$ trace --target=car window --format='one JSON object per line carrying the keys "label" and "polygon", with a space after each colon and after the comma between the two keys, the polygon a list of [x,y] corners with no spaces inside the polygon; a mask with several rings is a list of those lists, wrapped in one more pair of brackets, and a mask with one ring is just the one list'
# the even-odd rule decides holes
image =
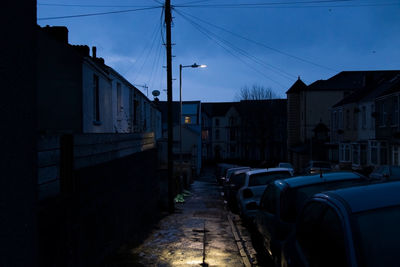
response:
{"label": "car window", "polygon": [[290,188],[282,193],[280,199],[280,217],[282,221],[294,223],[296,220],[299,213],[302,209],[305,202],[316,193],[319,193],[324,191],[331,190],[359,185],[367,182],[360,179],[350,180],[330,182],[309,185],[300,187]]}
{"label": "car window", "polygon": [[260,209],[272,214],[276,214],[277,200],[279,196],[279,189],[274,183],[270,183],[264,192],[260,201]]}
{"label": "car window", "polygon": [[347,266],[346,259],[345,238],[342,223],[335,211],[329,206],[320,202],[312,202],[306,206],[302,215],[299,220],[296,236],[299,246],[310,266],[321,267]]}
{"label": "car window", "polygon": [[400,206],[396,206],[364,212],[358,213],[354,216],[356,222],[354,231],[355,241],[355,246],[360,266],[399,266],[398,254],[399,252],[398,244],[400,235]]}
{"label": "car window", "polygon": [[290,172],[286,171],[277,171],[275,172],[271,172],[259,173],[250,175],[249,180],[249,185],[247,186],[253,186],[266,185],[271,182],[278,179],[282,179],[286,178],[291,177],[291,176]]}
{"label": "car window", "polygon": [[232,175],[231,179],[231,183],[241,187],[243,186],[245,182],[246,174],[245,172],[242,173],[234,175]]}

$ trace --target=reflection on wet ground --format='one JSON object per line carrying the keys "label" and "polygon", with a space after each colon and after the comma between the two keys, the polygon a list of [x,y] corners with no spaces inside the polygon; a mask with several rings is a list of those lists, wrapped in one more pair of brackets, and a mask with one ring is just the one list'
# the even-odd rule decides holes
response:
{"label": "reflection on wet ground", "polygon": [[166,217],[160,221],[156,228],[147,239],[140,246],[130,249],[126,248],[119,260],[109,264],[106,266],[218,266],[244,266],[242,258],[240,254],[229,222],[227,218],[228,212],[225,208],[213,176],[210,174],[205,174],[198,180],[193,183],[190,190],[191,195],[185,198],[185,203],[176,203],[176,212]]}

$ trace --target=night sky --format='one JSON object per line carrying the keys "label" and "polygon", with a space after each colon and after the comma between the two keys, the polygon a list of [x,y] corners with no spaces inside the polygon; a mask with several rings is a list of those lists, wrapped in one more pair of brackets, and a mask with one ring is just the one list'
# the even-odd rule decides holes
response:
{"label": "night sky", "polygon": [[[184,68],[183,73],[183,100],[198,100],[210,102],[236,100],[236,95],[241,87],[255,84],[270,88],[279,96],[284,98],[286,90],[295,82],[299,75],[306,85],[320,79],[326,79],[343,70],[381,70],[400,69],[400,1],[379,0],[330,1],[262,0],[172,0],[174,18],[172,32],[173,48],[174,100],[179,100],[179,65],[206,64],[208,68],[200,69]],[[166,100],[166,69],[165,49],[163,45],[164,32],[162,0],[78,0],[48,1],[38,1],[38,25],[67,26],[69,30],[69,43],[97,46],[97,55],[104,58],[106,64],[114,68],[135,85],[148,85],[149,91],[156,90],[161,91],[160,100]],[[57,19],[43,19],[43,18],[116,11],[135,10],[131,12]],[[148,7],[155,7],[151,9],[139,10]],[[145,93],[145,89],[138,87]]]}

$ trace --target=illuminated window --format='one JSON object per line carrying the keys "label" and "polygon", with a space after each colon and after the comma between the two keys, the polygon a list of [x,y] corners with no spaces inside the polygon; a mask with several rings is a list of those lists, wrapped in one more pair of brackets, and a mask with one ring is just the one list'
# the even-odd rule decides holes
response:
{"label": "illuminated window", "polygon": [[185,116],[185,122],[184,120],[185,124],[191,124],[191,117],[187,116]]}

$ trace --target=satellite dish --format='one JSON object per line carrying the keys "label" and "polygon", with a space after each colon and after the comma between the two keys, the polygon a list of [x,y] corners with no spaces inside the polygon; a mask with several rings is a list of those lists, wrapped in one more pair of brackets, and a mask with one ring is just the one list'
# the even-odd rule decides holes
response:
{"label": "satellite dish", "polygon": [[156,97],[160,95],[160,91],[157,90],[153,90],[152,93],[153,96]]}

